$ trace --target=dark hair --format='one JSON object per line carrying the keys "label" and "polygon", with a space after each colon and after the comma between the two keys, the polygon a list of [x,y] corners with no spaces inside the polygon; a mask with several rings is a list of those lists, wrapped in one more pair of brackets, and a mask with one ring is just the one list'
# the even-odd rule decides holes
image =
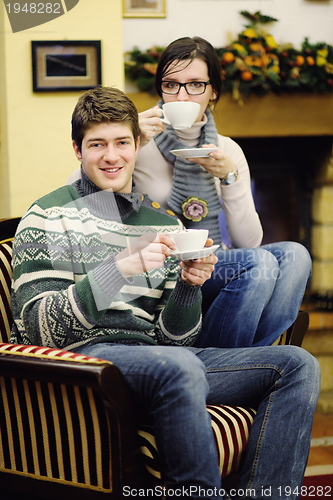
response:
{"label": "dark hair", "polygon": [[72,138],[81,153],[82,141],[84,136],[89,127],[95,124],[106,123],[123,123],[129,126],[133,134],[134,140],[136,144],[140,133],[137,110],[133,102],[128,98],[124,92],[116,88],[110,87],[96,87],[82,94],[75,107],[72,116]]}
{"label": "dark hair", "polygon": [[215,102],[217,102],[220,96],[222,84],[221,75],[221,65],[214,47],[207,41],[199,37],[182,37],[172,42],[163,52],[159,60],[155,78],[155,87],[159,96],[162,96],[161,83],[166,74],[167,74],[170,67],[175,61],[184,61],[188,60],[190,64],[196,58],[202,59],[206,63],[211,84],[216,96]]}

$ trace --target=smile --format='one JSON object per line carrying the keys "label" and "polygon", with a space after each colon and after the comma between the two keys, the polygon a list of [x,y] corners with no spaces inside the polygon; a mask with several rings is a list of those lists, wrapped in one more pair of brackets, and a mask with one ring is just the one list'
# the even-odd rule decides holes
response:
{"label": "smile", "polygon": [[121,169],[123,167],[115,167],[117,168],[101,169],[104,171],[108,173],[114,173]]}

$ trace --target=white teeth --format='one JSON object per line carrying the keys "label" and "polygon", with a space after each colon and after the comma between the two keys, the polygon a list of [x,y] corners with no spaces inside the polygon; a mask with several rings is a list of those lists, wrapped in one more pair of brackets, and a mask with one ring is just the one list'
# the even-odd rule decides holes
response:
{"label": "white teeth", "polygon": [[105,169],[106,172],[108,172],[112,173],[117,171],[118,169],[119,171],[119,167],[117,168],[109,169]]}

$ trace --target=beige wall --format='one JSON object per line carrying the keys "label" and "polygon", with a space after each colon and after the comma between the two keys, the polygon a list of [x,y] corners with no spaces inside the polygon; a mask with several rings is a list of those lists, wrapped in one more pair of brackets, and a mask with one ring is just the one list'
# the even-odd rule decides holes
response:
{"label": "beige wall", "polygon": [[279,21],[268,25],[269,31],[278,43],[291,43],[299,49],[305,37],[309,37],[311,43],[324,42],[333,45],[333,37],[332,23],[333,15],[333,2],[328,0],[202,0],[166,0],[166,17],[161,19],[141,18],[124,18],[123,23],[123,51],[131,51],[135,45],[142,50],[148,49],[155,45],[164,47],[177,38],[185,36],[200,36],[210,41],[214,47],[222,47],[230,43],[230,38],[234,40],[248,22],[239,12],[245,10],[253,13],[259,10],[263,14],[275,17]]}
{"label": "beige wall", "polygon": [[3,3],[0,4],[0,81],[1,87],[0,100],[1,122],[0,199],[0,217],[21,216],[36,199],[64,184],[72,171],[79,166],[71,146],[70,129],[71,113],[81,92],[61,92],[33,93],[32,85],[31,40],[101,40],[102,52],[102,84],[124,88],[122,37],[122,0],[80,0],[76,7],[59,18],[42,25],[16,33],[12,32]]}

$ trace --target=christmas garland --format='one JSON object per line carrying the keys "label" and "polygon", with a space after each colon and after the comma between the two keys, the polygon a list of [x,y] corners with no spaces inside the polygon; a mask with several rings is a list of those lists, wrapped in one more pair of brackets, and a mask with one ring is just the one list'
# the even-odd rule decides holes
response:
{"label": "christmas garland", "polygon": [[[264,15],[259,11],[252,14],[247,11],[240,11],[241,15],[246,18],[249,22],[235,40],[225,47],[215,49],[221,62],[221,74],[223,82],[223,92],[230,92],[232,96],[239,104],[243,104],[243,99],[253,93],[264,95],[271,91],[278,93],[287,92],[333,92],[333,47],[323,42],[311,44],[308,38],[304,39],[300,50],[295,49],[291,44],[278,45],[271,34],[266,31],[266,25],[278,21],[274,18]],[[155,46],[150,49],[142,52],[136,47],[125,55],[125,74],[128,79],[135,82],[140,91],[154,93],[154,78],[159,58],[165,48]]]}

